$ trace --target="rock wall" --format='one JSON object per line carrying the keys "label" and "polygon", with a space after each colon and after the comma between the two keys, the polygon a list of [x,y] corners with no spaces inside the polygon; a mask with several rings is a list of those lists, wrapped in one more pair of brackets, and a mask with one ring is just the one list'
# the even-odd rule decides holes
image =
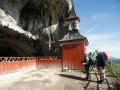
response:
{"label": "rock wall", "polygon": [[[65,23],[65,19],[69,17],[76,16],[75,11],[74,12],[73,0],[0,0],[0,56],[36,56],[55,55],[61,55],[61,49],[60,45],[58,41],[59,40],[64,37],[64,36],[68,31],[67,27]],[[49,50],[48,44],[44,43],[47,42],[48,42],[50,37],[52,41],[54,41],[56,42],[52,44],[51,50]]]}

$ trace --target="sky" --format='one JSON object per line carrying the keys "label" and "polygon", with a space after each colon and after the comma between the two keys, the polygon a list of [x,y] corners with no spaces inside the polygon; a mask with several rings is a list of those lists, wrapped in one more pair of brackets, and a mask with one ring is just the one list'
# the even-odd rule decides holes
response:
{"label": "sky", "polygon": [[104,51],[108,54],[109,57],[120,58],[120,0],[74,0],[74,8],[77,16],[80,18],[81,22],[79,24],[79,28],[80,34],[86,37],[87,37],[89,44],[86,48],[87,48],[87,52],[94,52],[95,50]]}

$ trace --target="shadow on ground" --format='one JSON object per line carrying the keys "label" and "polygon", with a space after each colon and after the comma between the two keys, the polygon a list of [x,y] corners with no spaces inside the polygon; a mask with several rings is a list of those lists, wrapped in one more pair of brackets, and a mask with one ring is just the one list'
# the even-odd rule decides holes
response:
{"label": "shadow on ground", "polygon": [[85,79],[77,76],[64,74],[58,74],[59,76],[68,78],[72,79],[81,80],[85,80]]}

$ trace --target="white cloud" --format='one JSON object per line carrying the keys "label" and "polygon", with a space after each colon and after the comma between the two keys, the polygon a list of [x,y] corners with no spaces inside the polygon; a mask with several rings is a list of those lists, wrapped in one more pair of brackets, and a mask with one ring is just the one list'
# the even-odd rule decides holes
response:
{"label": "white cloud", "polygon": [[91,15],[91,20],[94,21],[98,20],[99,19],[103,19],[108,18],[112,15],[108,13],[98,13],[96,14],[92,16]]}
{"label": "white cloud", "polygon": [[104,51],[108,53],[108,55],[116,58],[120,58],[120,40],[117,38],[120,38],[119,33],[113,33],[111,34],[94,34],[86,36],[89,42],[89,46],[88,44],[87,49],[88,52],[92,52],[96,50],[97,49],[101,51]]}
{"label": "white cloud", "polygon": [[99,23],[99,24],[95,26],[88,30],[87,31],[85,34],[88,34],[89,33],[99,26],[100,26],[101,23]]}

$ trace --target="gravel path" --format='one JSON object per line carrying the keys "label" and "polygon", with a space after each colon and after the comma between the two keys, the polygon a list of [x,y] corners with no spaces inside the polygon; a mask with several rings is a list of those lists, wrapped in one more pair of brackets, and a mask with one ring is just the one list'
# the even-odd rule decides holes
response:
{"label": "gravel path", "polygon": [[[0,78],[0,90],[99,90],[97,89],[102,90],[120,90],[119,88],[114,85],[116,85],[114,80],[111,76],[107,74],[107,78],[110,88],[108,86],[107,81],[102,84],[98,84],[97,82],[96,75],[92,70],[91,75],[91,80],[88,81],[84,80],[85,75],[81,72],[73,71],[60,72],[62,71],[59,70],[43,69],[39,70],[35,70],[19,73],[14,73],[6,75],[1,75]],[[98,77],[100,76],[98,75],[97,75]]]}

